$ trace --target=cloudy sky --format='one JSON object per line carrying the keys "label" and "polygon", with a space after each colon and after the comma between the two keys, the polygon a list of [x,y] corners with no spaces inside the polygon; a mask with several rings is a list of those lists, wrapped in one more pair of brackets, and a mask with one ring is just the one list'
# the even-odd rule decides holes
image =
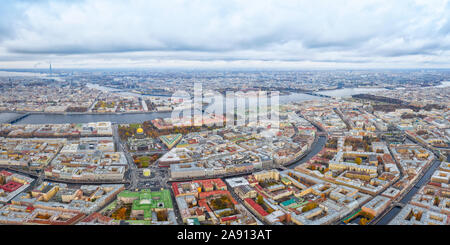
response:
{"label": "cloudy sky", "polygon": [[113,0],[72,1],[66,0],[2,0],[0,7],[0,68],[45,68],[50,61],[55,68],[115,67],[141,67],[234,68],[434,68],[450,68],[450,1],[444,0],[395,0],[352,0],[306,1],[226,0],[217,1],[209,0],[133,0],[129,1]]}

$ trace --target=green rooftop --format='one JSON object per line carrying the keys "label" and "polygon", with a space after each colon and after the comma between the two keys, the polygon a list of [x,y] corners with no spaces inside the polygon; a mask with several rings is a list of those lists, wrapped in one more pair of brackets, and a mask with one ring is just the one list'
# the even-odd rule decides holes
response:
{"label": "green rooftop", "polygon": [[296,200],[294,199],[290,199],[281,203],[282,206],[288,206],[296,203]]}
{"label": "green rooftop", "polygon": [[170,135],[164,135],[159,137],[162,142],[170,149],[174,146],[181,140],[182,136],[182,134],[172,134]]}
{"label": "green rooftop", "polygon": [[118,197],[131,198],[136,198],[133,202],[132,209],[135,210],[143,210],[150,209],[148,210],[159,208],[169,208],[169,209],[173,208],[171,197],[169,190],[155,191],[151,192],[153,191],[146,189],[139,192],[134,192],[126,190],[118,194]]}

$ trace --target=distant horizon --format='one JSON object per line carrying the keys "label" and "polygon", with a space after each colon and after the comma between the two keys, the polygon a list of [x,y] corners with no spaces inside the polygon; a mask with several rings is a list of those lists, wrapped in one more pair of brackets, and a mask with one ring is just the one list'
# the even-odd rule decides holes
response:
{"label": "distant horizon", "polygon": [[[70,67],[60,68],[56,68],[52,66],[52,71],[66,71],[70,70],[77,71],[115,71],[113,70],[120,71],[246,71],[250,72],[255,71],[293,72],[308,71],[406,71],[411,70],[418,71],[422,70],[427,71],[439,70],[440,71],[446,70],[450,71],[450,68],[417,68],[413,67],[409,68],[333,68],[335,69],[329,68],[271,68],[267,67],[259,68],[239,68],[235,67],[229,68],[215,68],[193,67],[189,68],[185,67],[158,67],[154,68],[138,67],[101,67],[79,68]],[[0,68],[0,71],[9,72],[39,72],[44,73],[49,72],[49,68]]]}

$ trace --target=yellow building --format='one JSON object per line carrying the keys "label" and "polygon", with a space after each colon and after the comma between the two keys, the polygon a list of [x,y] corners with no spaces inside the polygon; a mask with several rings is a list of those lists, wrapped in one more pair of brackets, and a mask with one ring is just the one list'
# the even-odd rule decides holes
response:
{"label": "yellow building", "polygon": [[267,180],[273,180],[271,179],[278,181],[279,179],[279,172],[275,170],[273,170],[265,171],[267,170],[259,172],[253,174],[256,180],[259,182]]}
{"label": "yellow building", "polygon": [[151,170],[149,169],[145,169],[143,170],[143,174],[145,177],[149,177],[151,174]]}

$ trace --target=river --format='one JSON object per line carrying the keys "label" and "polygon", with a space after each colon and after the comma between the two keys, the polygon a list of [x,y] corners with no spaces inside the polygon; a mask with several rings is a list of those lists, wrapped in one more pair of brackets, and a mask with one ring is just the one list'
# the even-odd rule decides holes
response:
{"label": "river", "polygon": [[[110,121],[114,123],[139,123],[148,120],[158,118],[170,117],[171,113],[169,112],[153,112],[149,113],[133,114],[128,113],[120,114],[71,114],[32,114],[17,122],[17,124],[34,124],[57,123],[84,123],[89,122]],[[316,92],[319,94],[335,97],[349,97],[352,95],[362,93],[366,93],[387,90],[383,88],[344,88],[342,89],[331,90]],[[322,100],[326,98],[300,93],[291,93],[288,95],[279,95],[279,104],[286,104],[294,102],[299,102],[313,100]],[[135,96],[141,96],[141,95],[129,92],[120,91],[120,90],[99,85],[89,83],[87,87],[98,89],[102,91],[116,92],[124,95]],[[8,113],[0,113],[0,123],[8,121],[8,118],[15,116]],[[436,87],[443,87],[450,86],[450,82],[443,82],[442,84]],[[161,96],[152,96],[156,98]]]}
{"label": "river", "polygon": [[5,71],[0,71],[0,77],[45,77],[49,74],[43,73],[25,72],[21,72]]}
{"label": "river", "polygon": [[165,118],[171,116],[171,112],[151,112],[149,113],[143,113],[109,114],[32,114],[15,123],[18,124],[45,124],[50,123],[54,124],[73,123],[83,123],[96,122],[109,121],[113,123],[140,123],[157,118]]}
{"label": "river", "polygon": [[[112,114],[49,114],[45,113],[39,114],[31,114],[15,123],[18,124],[43,124],[52,123],[56,124],[63,123],[82,123],[93,122],[110,121],[113,123],[140,123],[157,118],[167,118],[171,117],[171,112],[150,112],[146,113],[134,113]],[[279,95],[279,104],[285,104],[293,102],[298,102],[310,100],[319,100],[324,98],[301,93],[292,93],[288,95]],[[8,115],[11,113],[0,113],[0,123],[9,121],[15,115]],[[246,104],[248,107],[248,103],[256,103],[258,97],[247,98]],[[110,88],[103,87],[94,85],[93,88],[104,89],[111,91]],[[118,92],[121,93],[126,93],[132,95],[139,96],[139,95],[126,92]]]}
{"label": "river", "polygon": [[450,81],[444,81],[439,85],[434,87],[440,88],[442,88],[449,87],[450,85]]}
{"label": "river", "polygon": [[7,112],[3,112],[5,113],[0,113],[0,123],[5,123],[9,122],[9,121],[14,119],[20,115],[19,113]]}
{"label": "river", "polygon": [[[151,112],[149,113],[133,114],[129,113],[119,114],[44,114],[31,114],[15,123],[18,124],[37,124],[56,123],[54,124],[63,123],[82,123],[91,122],[110,121],[114,123],[140,123],[147,120],[151,120],[157,118],[163,118],[172,116],[170,112]],[[314,100],[322,100],[326,98],[300,93],[291,93],[287,95],[279,95],[279,104],[286,104],[294,102],[298,102]],[[364,92],[368,92],[368,90],[342,89],[338,89],[340,90],[326,91],[334,96],[340,96],[344,97],[348,95]],[[140,95],[128,92],[122,92],[115,89],[93,84],[90,84],[89,87],[104,91],[115,92],[132,96],[140,96]],[[246,103],[256,103],[258,97],[253,97],[249,96]],[[2,115],[6,113],[0,113],[0,124],[3,117],[6,122],[9,115]]]}
{"label": "river", "polygon": [[[353,95],[364,93],[378,92],[381,91],[387,91],[387,89],[385,88],[341,88],[343,89],[327,90],[317,92],[317,94],[325,95],[333,97],[350,97]],[[434,86],[432,87],[438,88],[450,87],[450,81],[442,81],[440,85]],[[405,89],[403,88],[397,88],[400,89]]]}
{"label": "river", "polygon": [[380,91],[385,91],[388,89],[382,88],[343,88],[341,89],[329,90],[317,92],[317,94],[325,95],[333,97],[351,97],[352,95],[364,93],[368,93]]}

